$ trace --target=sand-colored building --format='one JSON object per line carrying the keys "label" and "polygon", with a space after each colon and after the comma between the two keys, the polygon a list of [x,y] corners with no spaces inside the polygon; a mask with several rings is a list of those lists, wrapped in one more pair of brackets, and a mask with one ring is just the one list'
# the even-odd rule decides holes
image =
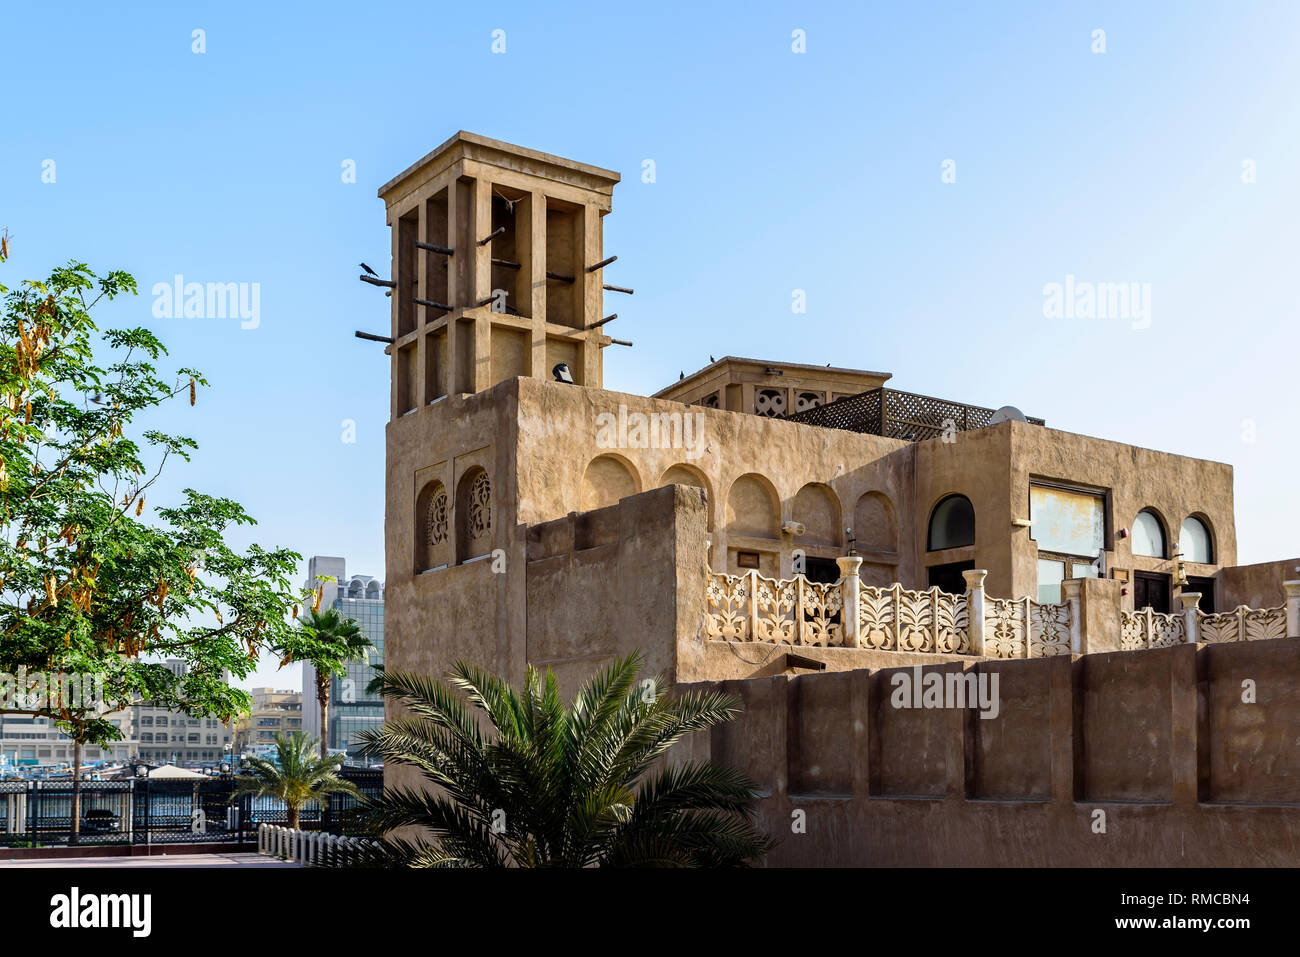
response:
{"label": "sand-colored building", "polygon": [[303,693],[298,691],[278,690],[268,686],[251,689],[253,705],[248,715],[240,717],[234,724],[233,749],[236,755],[247,753],[263,754],[273,752],[277,732],[286,735],[303,730]]}
{"label": "sand-colored building", "polygon": [[[1231,466],[1061,431],[1013,409],[993,410],[897,389],[888,373],[724,356],[648,397],[608,391],[603,386],[601,352],[621,345],[606,295],[623,296],[601,234],[618,173],[461,132],[381,188],[392,233],[391,314],[392,416],[387,428],[387,666],[436,674],[463,657],[518,681],[526,664],[553,667],[569,690],[599,664],[639,647],[652,668],[676,682],[827,680],[818,670],[864,672],[921,663],[963,670],[1016,665],[1055,667],[1042,659],[1154,653],[1153,648],[1300,635],[1300,586],[1284,589],[1300,561],[1237,567]],[[788,764],[768,774],[776,801],[788,786]],[[850,721],[847,699],[829,707],[840,722]]]}

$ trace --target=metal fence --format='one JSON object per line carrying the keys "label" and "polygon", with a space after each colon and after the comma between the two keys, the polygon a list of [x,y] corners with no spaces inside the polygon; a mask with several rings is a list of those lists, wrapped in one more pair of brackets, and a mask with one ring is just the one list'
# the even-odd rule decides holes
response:
{"label": "metal fence", "polygon": [[[210,842],[254,843],[260,824],[286,824],[289,815],[282,801],[237,794],[239,781],[230,777],[195,780],[134,780],[83,782],[81,789],[81,819],[78,844],[86,845],[188,844]],[[0,847],[65,846],[71,842],[73,789],[71,781],[0,781]],[[353,812],[358,802],[349,795],[331,794],[326,801],[310,801],[301,808],[299,828],[337,834],[354,834],[359,830]],[[365,797],[378,796],[382,789],[382,771],[344,768],[339,777],[352,782]]]}

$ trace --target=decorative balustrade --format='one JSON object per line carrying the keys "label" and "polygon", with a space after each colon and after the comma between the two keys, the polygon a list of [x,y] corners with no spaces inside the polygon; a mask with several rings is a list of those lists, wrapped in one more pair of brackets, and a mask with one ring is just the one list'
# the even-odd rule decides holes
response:
{"label": "decorative balustrade", "polygon": [[952,653],[970,653],[971,647],[967,596],[947,594],[936,587],[923,591],[905,590],[897,583],[889,588],[859,587],[859,646],[879,650]]}
{"label": "decorative balustrade", "polygon": [[[1232,611],[1223,613],[1204,613],[1194,606],[1199,594],[1187,593],[1183,596],[1185,608],[1182,613],[1169,614],[1154,612],[1150,608],[1122,612],[1121,649],[1126,650],[1166,647],[1190,640],[1209,643],[1271,639],[1288,637],[1288,609],[1286,605],[1256,610],[1242,605]],[[1193,634],[1189,640],[1189,626]]]}
{"label": "decorative balustrade", "polygon": [[[1083,653],[1081,583],[1065,582],[1063,603],[1042,603],[1029,598],[988,598],[983,592],[984,570],[964,571],[969,590],[960,596],[933,589],[913,591],[896,584],[886,588],[861,585],[858,575],[860,557],[837,558],[842,578],[832,584],[814,583],[799,575],[787,581],[762,578],[755,570],[738,576],[708,570],[705,638],[809,646],[863,648],[871,650],[979,655],[995,658],[1034,658]],[[1184,592],[1182,613],[1160,613],[1148,608],[1120,613],[1120,650],[1159,648],[1190,642],[1227,642],[1300,636],[1300,582],[1287,582],[1287,604],[1274,608],[1254,609],[1243,606],[1227,613],[1207,614],[1198,611],[1199,593]]]}
{"label": "decorative balustrade", "polygon": [[1148,607],[1134,611],[1121,610],[1121,625],[1120,644],[1121,650],[1133,650],[1164,647],[1185,643],[1187,638],[1186,615],[1157,612]]}
{"label": "decorative balustrade", "polygon": [[1199,641],[1207,642],[1244,641],[1287,637],[1287,607],[1283,606],[1261,609],[1252,609],[1246,606],[1240,606],[1231,612],[1215,614],[1203,614],[1199,616]]}
{"label": "decorative balustrade", "polygon": [[834,646],[843,644],[844,630],[842,618],[843,592],[840,583],[828,584],[811,582],[801,575],[792,580],[776,580],[764,578],[753,572],[738,576],[709,572],[708,597],[710,611],[706,628],[707,637],[726,640],[757,641],[797,645]]}
{"label": "decorative balustrade", "polygon": [[1078,648],[1077,625],[1079,618],[1077,589],[1065,604],[1044,604],[1028,598],[985,600],[983,588],[984,571],[966,572],[970,589],[965,595],[954,595],[935,588],[911,591],[898,584],[885,588],[861,585],[857,572],[861,558],[847,557],[838,559],[843,577],[833,584],[813,583],[800,574],[789,580],[770,580],[753,571],[738,576],[709,571],[704,635],[711,639],[862,648],[876,650],[984,655],[1005,658],[1067,654]]}
{"label": "decorative balustrade", "polygon": [[1016,599],[988,599],[985,621],[985,656],[1000,658],[1034,658],[1072,653],[1071,626],[1078,614],[1075,601],[1056,604],[1038,602],[1026,597]]}

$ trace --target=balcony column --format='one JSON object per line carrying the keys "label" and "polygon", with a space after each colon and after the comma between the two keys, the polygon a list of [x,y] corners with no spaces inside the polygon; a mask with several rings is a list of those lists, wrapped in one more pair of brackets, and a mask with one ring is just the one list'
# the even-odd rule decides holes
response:
{"label": "balcony column", "polygon": [[1199,627],[1197,607],[1201,596],[1200,592],[1181,592],[1180,597],[1183,608],[1183,613],[1185,620],[1185,627],[1186,643],[1195,645],[1199,640]]}
{"label": "balcony column", "polygon": [[1288,637],[1300,638],[1300,580],[1283,582],[1286,595],[1286,613],[1287,629],[1286,633]]}
{"label": "balcony column", "polygon": [[859,570],[863,560],[860,556],[840,556],[835,559],[840,571],[842,590],[842,598],[843,646],[853,648],[860,647],[859,632],[860,620],[859,613],[860,591],[861,584],[859,576]]}
{"label": "balcony column", "polygon": [[1083,585],[1080,580],[1069,580],[1062,583],[1063,591],[1070,613],[1070,646],[1072,655],[1082,654],[1082,607],[1081,594]]}
{"label": "balcony column", "polygon": [[982,657],[985,653],[985,603],[984,582],[988,573],[987,569],[972,569],[961,572],[967,584],[967,597],[968,623],[971,653]]}

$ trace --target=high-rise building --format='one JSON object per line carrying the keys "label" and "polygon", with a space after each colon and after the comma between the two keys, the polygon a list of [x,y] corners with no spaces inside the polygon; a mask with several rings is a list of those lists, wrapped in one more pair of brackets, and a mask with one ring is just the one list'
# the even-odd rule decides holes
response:
{"label": "high-rise building", "polygon": [[[325,737],[327,748],[355,753],[362,743],[357,736],[358,731],[381,726],[384,713],[382,697],[367,693],[367,687],[376,675],[375,666],[382,666],[384,658],[384,583],[368,575],[348,575],[343,557],[315,556],[309,559],[306,588],[323,587],[321,609],[335,609],[343,618],[355,620],[372,645],[361,659],[348,663],[342,676],[335,675],[331,681],[328,721]],[[310,663],[303,662],[303,728],[311,735],[321,738],[320,711],[315,698],[316,670]]]}

